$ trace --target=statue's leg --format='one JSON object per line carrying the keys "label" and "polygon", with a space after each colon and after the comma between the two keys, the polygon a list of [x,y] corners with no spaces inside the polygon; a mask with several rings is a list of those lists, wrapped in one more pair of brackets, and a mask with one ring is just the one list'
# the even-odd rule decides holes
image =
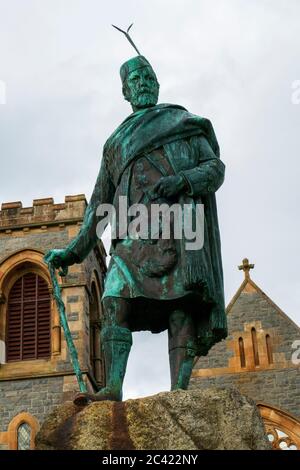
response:
{"label": "statue's leg", "polygon": [[171,379],[171,390],[182,389],[187,389],[192,371],[196,353],[195,340],[195,327],[192,317],[181,309],[173,311],[170,315],[169,320],[169,327],[168,331],[169,341],[169,356]]}
{"label": "statue's leg", "polygon": [[106,386],[98,391],[96,394],[87,394],[81,393],[76,396],[74,402],[79,405],[83,405],[90,401],[101,401],[105,400],[122,401],[122,389],[128,358],[132,343],[132,336],[131,332],[128,328],[128,317],[130,309],[130,302],[125,299],[113,297],[108,297],[103,300],[104,314],[104,323],[101,332],[101,341],[104,355],[106,370]]}

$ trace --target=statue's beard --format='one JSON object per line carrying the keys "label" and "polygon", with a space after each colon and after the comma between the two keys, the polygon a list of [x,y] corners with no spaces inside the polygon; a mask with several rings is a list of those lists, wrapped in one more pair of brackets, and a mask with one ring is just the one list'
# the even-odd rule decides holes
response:
{"label": "statue's beard", "polygon": [[152,106],[156,105],[156,104],[158,100],[158,92],[151,92],[149,91],[143,92],[138,92],[132,93],[130,101],[133,106],[137,108],[143,108]]}

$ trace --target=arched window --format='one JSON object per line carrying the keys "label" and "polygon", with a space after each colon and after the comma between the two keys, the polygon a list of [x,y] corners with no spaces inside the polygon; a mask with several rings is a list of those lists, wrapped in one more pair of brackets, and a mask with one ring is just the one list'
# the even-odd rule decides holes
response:
{"label": "arched window", "polygon": [[92,373],[94,378],[98,385],[104,386],[104,368],[101,351],[100,328],[100,301],[95,284],[93,281],[91,289],[90,310],[90,361],[92,368]]}
{"label": "arched window", "polygon": [[17,450],[29,450],[31,447],[31,428],[29,424],[25,422],[24,422],[18,427],[17,434]]}
{"label": "arched window", "polygon": [[267,436],[272,444],[273,449],[278,450],[300,450],[300,420],[296,417],[284,411],[269,405],[261,403],[258,403],[258,408],[263,419]]}
{"label": "arched window", "polygon": [[35,448],[35,439],[36,435],[39,430],[39,424],[36,418],[30,414],[26,412],[22,412],[15,416],[8,425],[7,434],[6,442],[8,443],[8,450],[27,450]]}
{"label": "arched window", "polygon": [[7,362],[31,359],[48,358],[51,354],[51,306],[50,295],[47,283],[42,277],[35,273],[30,272],[25,274],[15,282],[9,293],[8,300],[7,329],[6,339],[7,347]]}
{"label": "arched window", "polygon": [[240,360],[241,366],[243,369],[246,365],[246,362],[244,346],[244,342],[242,337],[240,337],[238,341],[239,343],[239,348]]}
{"label": "arched window", "polygon": [[271,338],[269,334],[267,334],[266,337],[266,344],[268,360],[268,363],[271,364],[273,363],[273,356],[272,347]]}
{"label": "arched window", "polygon": [[259,360],[258,347],[256,331],[254,327],[251,330],[252,343],[253,349],[254,362],[255,366],[258,366],[259,364]]}

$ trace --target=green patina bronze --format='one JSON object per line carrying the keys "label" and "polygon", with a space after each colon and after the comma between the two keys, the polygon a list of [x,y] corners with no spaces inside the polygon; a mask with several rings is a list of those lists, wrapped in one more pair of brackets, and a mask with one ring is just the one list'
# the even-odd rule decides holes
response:
{"label": "green patina bronze", "polygon": [[83,378],[78,359],[77,351],[74,344],[70,330],[68,324],[65,312],[65,306],[61,296],[61,290],[56,277],[55,268],[51,262],[48,262],[48,268],[50,273],[53,289],[53,295],[56,302],[60,317],[60,323],[63,329],[67,345],[70,355],[71,360],[78,383],[81,392],[88,392],[85,384]]}
{"label": "green patina bronze", "polygon": [[124,96],[131,104],[133,113],[118,127],[105,144],[100,171],[79,233],[66,249],[49,251],[45,260],[66,271],[68,266],[82,261],[97,243],[96,227],[100,219],[95,212],[100,204],[111,203],[117,210],[120,196],[127,196],[129,204],[142,203],[150,208],[152,204],[189,204],[193,208],[200,203],[205,205],[204,248],[195,251],[187,250],[185,239],[177,240],[171,236],[169,240],[133,239],[129,238],[112,240],[111,255],[103,296],[104,316],[104,327],[102,331],[102,344],[106,365],[106,387],[93,395],[80,395],[76,401],[112,399],[121,401],[123,380],[132,342],[132,331],[148,330],[157,333],[168,328],[169,338],[169,352],[172,390],[188,387],[195,356],[206,355],[210,348],[228,334],[225,314],[221,252],[215,193],[224,181],[224,165],[220,160],[218,143],[210,121],[190,113],[182,106],[169,104],[157,104],[159,89],[157,78],[149,62],[142,56],[137,56],[123,64],[120,71]]}

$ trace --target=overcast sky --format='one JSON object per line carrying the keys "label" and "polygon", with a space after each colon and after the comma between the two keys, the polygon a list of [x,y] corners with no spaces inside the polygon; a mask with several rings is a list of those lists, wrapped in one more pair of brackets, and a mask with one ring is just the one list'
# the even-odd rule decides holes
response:
{"label": "overcast sky", "polygon": [[[256,265],[251,274],[254,280],[293,320],[300,324],[299,224],[300,182],[300,104],[292,104],[293,83],[300,78],[300,2],[296,0],[109,0],[0,0],[0,78],[6,85],[6,105],[0,104],[0,138],[1,172],[0,202],[21,200],[24,206],[32,205],[33,198],[54,197],[57,203],[64,201],[65,195],[83,193],[90,197],[99,168],[103,144],[114,129],[132,110],[122,97],[118,67],[135,53],[123,36],[111,27],[113,23],[125,28],[133,21],[132,35],[139,49],[153,65],[161,85],[160,101],[181,104],[194,113],[209,118],[213,123],[221,149],[221,157],[226,166],[226,180],[217,195],[223,255],[226,303],[230,301],[244,277],[237,267],[246,256]],[[134,335],[134,345],[125,382],[125,397],[144,396],[170,387],[166,334],[156,335],[139,333]]]}

